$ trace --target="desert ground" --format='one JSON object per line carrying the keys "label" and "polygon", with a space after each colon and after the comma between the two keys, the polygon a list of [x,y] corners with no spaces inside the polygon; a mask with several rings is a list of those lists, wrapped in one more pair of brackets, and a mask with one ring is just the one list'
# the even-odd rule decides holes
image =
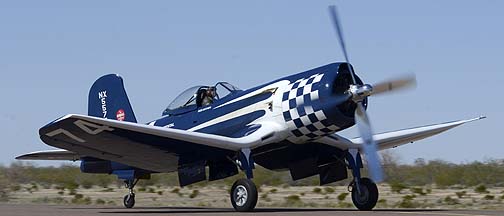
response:
{"label": "desert ground", "polygon": [[[432,186],[401,188],[393,187],[387,184],[379,184],[380,197],[376,209],[406,208],[427,209],[487,209],[504,210],[504,188],[499,187],[487,188],[483,186],[473,187],[458,187],[440,188]],[[33,184],[23,184],[12,190],[8,200],[4,200],[4,204],[36,204],[59,205],[87,205],[113,207],[122,207],[122,198],[128,191],[119,185],[104,187],[94,186],[88,189],[80,188],[70,189],[54,186],[44,186]],[[354,209],[347,187],[343,186],[285,186],[276,187],[268,186],[259,187],[259,200],[257,206],[265,208],[285,207],[308,208],[327,208]],[[209,185],[204,187],[191,187],[145,186],[136,188],[136,207],[198,207],[231,208],[228,192],[230,187],[222,185],[214,186]]]}

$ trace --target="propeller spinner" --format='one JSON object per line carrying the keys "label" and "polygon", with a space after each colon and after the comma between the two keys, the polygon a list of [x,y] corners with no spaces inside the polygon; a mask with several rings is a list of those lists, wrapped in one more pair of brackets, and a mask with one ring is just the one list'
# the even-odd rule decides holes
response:
{"label": "propeller spinner", "polygon": [[[364,99],[369,96],[393,91],[416,85],[416,80],[414,75],[411,75],[391,80],[386,81],[373,85],[368,84],[360,85],[356,82],[355,74],[351,66],[349,66],[349,70],[353,83],[346,92],[350,100],[354,101],[357,105],[354,115],[356,124],[360,135],[363,140],[363,149],[366,156],[368,169],[369,169],[371,179],[375,182],[379,182],[383,180],[383,173],[381,163],[377,152],[378,150],[377,145],[373,138],[373,134],[371,124],[363,104]],[[346,61],[349,64],[349,60],[342,31],[338,16],[336,6],[329,6],[329,13],[332,19],[335,31]]]}

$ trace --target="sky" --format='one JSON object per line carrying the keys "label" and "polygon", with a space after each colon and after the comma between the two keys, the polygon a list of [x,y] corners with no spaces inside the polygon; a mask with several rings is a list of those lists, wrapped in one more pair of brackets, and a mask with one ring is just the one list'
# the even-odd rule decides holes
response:
{"label": "sky", "polygon": [[[38,129],[52,120],[69,113],[87,114],[87,93],[94,80],[105,74],[116,73],[123,77],[126,89],[139,123],[159,118],[163,110],[180,92],[192,86],[227,81],[243,89],[250,88],[286,76],[344,59],[327,12],[327,6],[333,4],[338,6],[351,63],[360,77],[367,83],[374,83],[404,74],[416,73],[418,85],[416,89],[369,98],[368,112],[376,133],[486,115],[487,119],[467,124],[437,136],[390,150],[405,163],[411,163],[417,158],[440,159],[456,163],[494,159],[504,159],[504,144],[497,134],[502,133],[503,111],[502,84],[504,80],[504,54],[503,1],[436,1],[291,1],[79,1],[0,1],[0,121],[1,141],[0,164],[7,165],[13,162],[15,156],[32,151],[51,149],[38,138]],[[354,127],[339,134],[351,138],[358,136]],[[58,163],[36,162],[37,165],[53,165]]]}

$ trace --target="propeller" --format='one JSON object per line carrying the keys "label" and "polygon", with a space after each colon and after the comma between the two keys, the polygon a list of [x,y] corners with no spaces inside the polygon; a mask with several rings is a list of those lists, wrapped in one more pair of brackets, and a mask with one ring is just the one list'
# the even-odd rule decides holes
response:
{"label": "propeller", "polygon": [[[342,50],[345,58],[345,61],[349,63],[349,61],[348,54],[347,54],[345,42],[343,37],[342,30],[339,20],[336,7],[335,5],[330,5],[329,8],[329,12],[331,16],[333,22],[334,28],[336,32]],[[351,66],[349,66],[349,68],[353,84],[357,84],[353,70]]]}
{"label": "propeller", "polygon": [[[355,121],[360,135],[363,140],[363,149],[367,160],[367,164],[371,178],[375,182],[381,182],[383,179],[383,173],[381,163],[377,152],[378,150],[377,145],[373,137],[372,127],[368,116],[364,107],[363,102],[368,96],[390,92],[414,86],[417,84],[414,75],[410,75],[386,81],[372,85],[367,84],[361,85],[356,82],[355,74],[350,64],[348,68],[353,82],[350,86],[346,93],[348,100],[354,101],[357,105],[354,116],[355,116]],[[336,6],[332,5],[328,7],[335,31],[346,61],[349,64],[349,58],[347,52],[341,26],[339,20]]]}

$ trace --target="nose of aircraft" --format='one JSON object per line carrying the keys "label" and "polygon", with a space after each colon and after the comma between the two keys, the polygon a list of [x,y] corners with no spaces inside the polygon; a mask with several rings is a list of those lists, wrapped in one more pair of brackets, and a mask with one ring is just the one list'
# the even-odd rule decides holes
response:
{"label": "nose of aircraft", "polygon": [[[313,140],[325,135],[339,131],[354,125],[354,113],[357,106],[355,102],[351,99],[352,93],[348,92],[350,86],[353,82],[348,69],[349,64],[345,63],[334,63],[300,74],[302,77],[295,77],[296,81],[291,83],[283,94],[282,105],[283,116],[289,129],[293,135],[289,141],[296,142],[303,142],[307,140]],[[356,76],[357,84],[363,82]],[[367,104],[366,98],[363,104]]]}
{"label": "nose of aircraft", "polygon": [[[349,71],[350,64],[346,63],[340,63],[338,64],[334,64],[326,71],[319,87],[319,93],[320,97],[317,106],[317,108],[323,111],[327,118],[327,119],[324,123],[328,125],[335,125],[339,131],[354,125],[354,115],[357,105],[352,99],[352,93],[348,91],[353,83],[351,75]],[[358,85],[363,85],[363,81],[357,76],[354,76]],[[367,98],[363,98],[364,107],[367,108]]]}

